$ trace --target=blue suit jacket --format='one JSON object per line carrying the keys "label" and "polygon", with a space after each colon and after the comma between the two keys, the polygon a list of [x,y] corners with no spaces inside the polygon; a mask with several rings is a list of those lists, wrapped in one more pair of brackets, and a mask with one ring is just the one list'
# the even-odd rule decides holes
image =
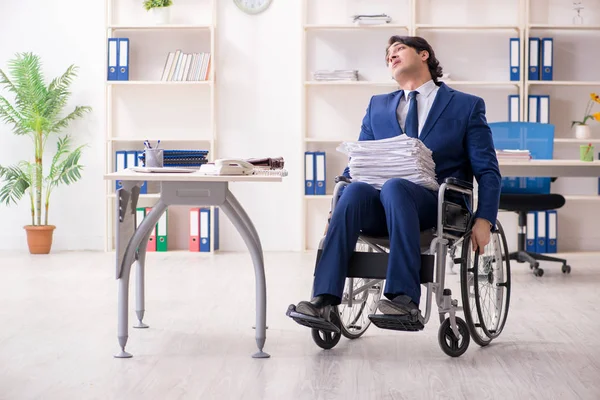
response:
{"label": "blue suit jacket", "polygon": [[[492,137],[492,133],[486,121],[484,100],[479,97],[454,90],[443,83],[438,83],[439,89],[419,138],[432,152],[437,180],[441,184],[448,176],[471,182],[476,178],[479,188],[476,216],[486,219],[495,225],[498,211],[501,186],[501,177]],[[362,123],[359,140],[378,140],[392,137],[402,134],[396,113],[399,102],[403,94],[403,89],[389,94],[375,95],[371,99]],[[350,177],[349,170],[347,166],[343,174]]]}

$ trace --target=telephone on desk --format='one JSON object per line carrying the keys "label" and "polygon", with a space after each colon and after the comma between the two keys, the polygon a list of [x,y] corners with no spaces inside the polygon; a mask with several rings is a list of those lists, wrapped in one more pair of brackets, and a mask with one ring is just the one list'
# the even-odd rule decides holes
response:
{"label": "telephone on desk", "polygon": [[200,167],[200,172],[212,175],[270,175],[287,176],[287,171],[280,169],[271,169],[258,166],[251,163],[245,160],[239,159],[219,159],[212,163],[205,164]]}

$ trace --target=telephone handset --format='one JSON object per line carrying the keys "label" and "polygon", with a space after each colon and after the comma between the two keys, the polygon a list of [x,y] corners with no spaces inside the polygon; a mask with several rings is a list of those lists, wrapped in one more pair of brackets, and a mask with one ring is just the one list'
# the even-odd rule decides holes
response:
{"label": "telephone handset", "polygon": [[241,159],[219,159],[215,161],[215,165],[218,174],[223,175],[252,175],[255,169],[254,165],[248,162]]}

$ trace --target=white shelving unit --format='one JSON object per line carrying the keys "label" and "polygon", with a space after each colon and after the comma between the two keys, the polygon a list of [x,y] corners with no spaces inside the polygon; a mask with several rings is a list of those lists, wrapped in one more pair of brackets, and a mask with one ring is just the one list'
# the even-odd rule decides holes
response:
{"label": "white shelving unit", "polygon": [[[527,99],[530,94],[550,94],[550,122],[556,126],[555,158],[578,158],[580,144],[600,144],[600,128],[596,127],[594,140],[577,140],[570,129],[571,121],[579,119],[591,92],[600,93],[600,70],[595,67],[600,61],[598,54],[590,50],[600,42],[600,0],[585,1],[584,25],[571,25],[571,3],[560,0],[482,0],[475,2],[460,0],[380,0],[367,2],[356,0],[302,0],[303,6],[301,17],[302,31],[301,108],[301,161],[305,151],[326,151],[326,195],[304,195],[301,217],[302,250],[315,250],[322,237],[332,197],[335,176],[340,175],[347,163],[344,155],[336,151],[336,147],[344,140],[357,140],[365,110],[372,95],[395,91],[399,87],[389,76],[384,59],[385,47],[391,35],[415,35],[424,37],[432,46],[445,72],[450,74],[450,79],[443,79],[451,87],[480,96],[485,100],[488,122],[506,121],[508,117],[508,94],[519,94],[521,120],[527,121]],[[552,81],[529,81],[528,74],[529,37],[554,37],[554,68]],[[570,203],[595,204],[600,198],[597,194],[598,184],[593,178],[580,178],[566,184],[553,183],[553,190],[564,194]],[[359,81],[313,81],[313,72],[322,69],[358,69]],[[520,38],[520,80],[511,81],[509,76],[509,38]],[[351,15],[387,13],[393,20],[390,24],[373,26],[351,24]],[[304,189],[304,176],[302,172],[300,185]]]}
{"label": "white shelving unit", "polygon": [[[209,150],[208,157],[211,161],[216,151],[217,139],[215,79],[218,61],[216,48],[217,18],[217,0],[192,0],[181,3],[176,1],[171,7],[171,24],[155,24],[150,13],[144,9],[141,2],[127,2],[120,0],[105,0],[106,54],[105,66],[108,61],[108,39],[114,37],[129,37],[129,80],[108,80],[105,72],[106,127],[105,142],[105,172],[115,171],[115,151],[120,150],[144,150],[143,140],[149,140],[154,146],[160,139],[160,147],[166,149],[194,149]],[[169,52],[180,50],[184,53],[210,53],[210,63],[207,80],[193,81],[162,81],[161,77]],[[168,211],[168,250],[187,250],[189,233],[189,207],[170,207]],[[113,223],[115,215],[115,182],[106,182],[106,204],[105,251],[114,251],[115,233]],[[138,207],[152,207],[159,198],[158,187],[148,182],[148,193],[140,195]],[[211,238],[214,238],[214,207],[211,211]],[[211,252],[214,251],[214,240],[211,240]]]}

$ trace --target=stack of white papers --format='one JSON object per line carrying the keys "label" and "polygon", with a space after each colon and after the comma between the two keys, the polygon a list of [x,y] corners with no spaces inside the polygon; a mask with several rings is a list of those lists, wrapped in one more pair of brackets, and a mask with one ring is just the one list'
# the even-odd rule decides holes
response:
{"label": "stack of white papers", "polygon": [[345,142],[338,146],[337,150],[347,155],[350,159],[349,164],[350,174],[353,181],[367,182],[379,190],[387,180],[393,178],[403,178],[429,189],[438,191],[439,187],[435,173],[435,164],[432,158],[432,152],[421,141],[403,134],[389,139]]}
{"label": "stack of white papers", "polygon": [[358,70],[318,70],[313,74],[315,81],[358,81]]}
{"label": "stack of white papers", "polygon": [[352,21],[357,25],[378,25],[383,24],[390,23],[392,20],[390,16],[386,14],[377,14],[367,15],[362,14],[358,15],[352,15]]}

